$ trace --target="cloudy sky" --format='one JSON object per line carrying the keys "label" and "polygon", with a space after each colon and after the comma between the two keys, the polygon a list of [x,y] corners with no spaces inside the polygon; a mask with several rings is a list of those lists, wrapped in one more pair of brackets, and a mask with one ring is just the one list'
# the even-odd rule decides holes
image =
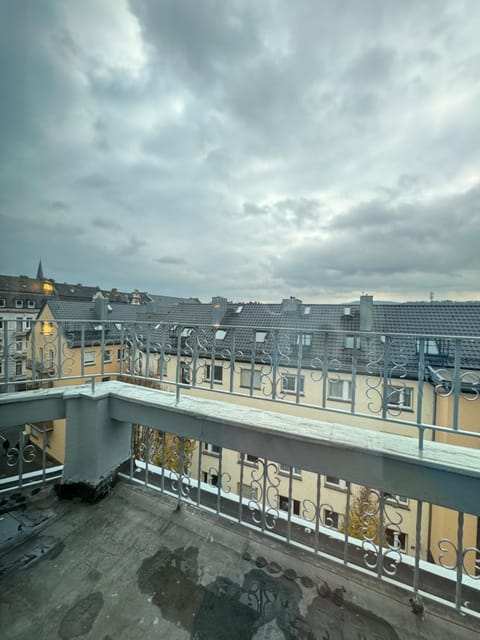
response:
{"label": "cloudy sky", "polygon": [[47,276],[63,281],[198,297],[224,295],[234,300],[276,301],[291,294],[311,302],[350,300],[365,291],[380,299],[428,299],[431,290],[437,298],[480,299],[480,2],[476,0],[248,1],[135,0],[0,0],[0,273],[34,275],[41,256]]}

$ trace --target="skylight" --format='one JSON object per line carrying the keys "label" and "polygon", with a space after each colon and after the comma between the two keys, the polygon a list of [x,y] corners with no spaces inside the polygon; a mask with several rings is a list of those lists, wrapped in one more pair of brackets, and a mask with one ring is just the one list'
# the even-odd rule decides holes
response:
{"label": "skylight", "polygon": [[255,339],[256,343],[261,343],[265,342],[266,336],[267,336],[267,332],[263,331],[257,331],[255,335]]}
{"label": "skylight", "polygon": [[218,340],[224,340],[226,336],[227,332],[226,330],[222,330],[220,329],[216,331],[215,335],[215,339]]}
{"label": "skylight", "polygon": [[181,335],[182,338],[190,336],[193,332],[193,329],[188,327],[187,327],[182,330]]}
{"label": "skylight", "polygon": [[305,306],[304,309],[304,315],[309,315],[311,311],[311,307],[309,306]]}
{"label": "skylight", "polygon": [[236,308],[235,313],[240,314],[243,309],[243,305],[241,305]]}

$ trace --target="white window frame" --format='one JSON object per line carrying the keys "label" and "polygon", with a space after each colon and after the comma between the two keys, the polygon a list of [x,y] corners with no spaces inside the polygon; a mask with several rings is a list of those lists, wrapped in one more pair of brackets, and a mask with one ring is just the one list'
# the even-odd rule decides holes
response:
{"label": "white window frame", "polygon": [[117,360],[118,362],[127,360],[126,359],[126,351],[125,347],[121,347],[117,348]]}
{"label": "white window frame", "polygon": [[256,467],[257,466],[259,457],[251,454],[245,453],[240,453],[240,460],[238,461],[242,462],[243,460],[243,464]]}
{"label": "white window frame", "polygon": [[[252,373],[251,369],[242,368],[240,372],[240,387],[245,388],[250,388],[250,384]],[[260,390],[261,388],[261,370],[255,369],[253,372],[253,389]]]}
{"label": "white window frame", "polygon": [[[278,510],[288,514],[290,511],[290,515],[300,517],[301,501],[292,497],[290,501],[288,496],[278,494]],[[281,505],[285,505],[286,502],[286,508]]]}
{"label": "white window frame", "polygon": [[325,475],[325,486],[329,488],[338,490],[345,491],[347,487],[345,479],[338,478],[330,475]]}
{"label": "white window frame", "polygon": [[358,336],[350,335],[346,335],[345,338],[345,343],[344,345],[346,349],[359,349],[360,347],[360,337]]}
{"label": "white window frame", "polygon": [[[406,532],[400,531],[394,528],[387,527],[385,530],[385,538],[386,536],[388,546],[392,545],[388,539],[388,534],[391,534],[393,538],[393,543],[392,548],[397,549],[401,551],[406,551],[408,542],[408,536]],[[394,543],[398,540],[398,545]],[[403,543],[401,542],[403,537]]]}
{"label": "white window frame", "polygon": [[409,504],[409,501],[407,497],[397,494],[393,494],[388,492],[384,492],[384,498],[386,502],[390,504],[394,504],[395,506],[404,507],[408,508]]}
{"label": "white window frame", "polygon": [[24,305],[23,300],[17,299],[15,301],[15,307],[18,308],[23,308]]}
{"label": "white window frame", "polygon": [[210,471],[202,471],[202,482],[218,488],[219,479],[218,478],[218,473],[214,473]]}
{"label": "white window frame", "polygon": [[256,331],[255,334],[255,342],[256,344],[260,344],[265,343],[268,332],[266,331]]}
{"label": "white window frame", "polygon": [[[222,365],[213,364],[213,373],[214,375],[213,380],[214,384],[223,384],[223,369]],[[207,382],[211,382],[211,374],[212,364],[206,364],[205,375],[205,379]],[[220,378],[216,378],[219,370],[221,373]]]}
{"label": "white window frame", "polygon": [[48,354],[46,360],[46,367],[51,369],[54,365],[54,350],[52,349],[48,349],[47,354]]}
{"label": "white window frame", "polygon": [[35,300],[28,300],[27,303],[27,307],[31,309],[34,309],[35,307]]}
{"label": "white window frame", "polygon": [[[340,380],[329,380],[329,387],[328,398],[332,400],[350,402],[352,398],[352,380],[338,379]],[[334,385],[339,385],[342,384],[342,394],[338,395],[332,390]]]}
{"label": "white window frame", "polygon": [[[413,410],[413,388],[406,386],[392,385],[388,385],[387,390],[387,406],[390,408],[402,410]],[[395,402],[393,399],[398,392],[399,401]],[[409,402],[404,402],[406,398]]]}
{"label": "white window frame", "polygon": [[302,345],[303,346],[308,347],[312,345],[313,335],[313,334],[308,332],[306,333],[298,333],[296,336],[296,344],[298,347],[301,343]]}
{"label": "white window frame", "polygon": [[210,443],[204,442],[203,451],[205,453],[215,456],[219,456],[221,452],[221,447],[217,445],[214,445]]}
{"label": "white window frame", "polygon": [[[290,474],[290,465],[286,465],[281,463],[279,463],[279,472],[280,474],[289,476]],[[296,466],[292,467],[292,473],[293,477],[300,478],[301,478],[301,468],[295,467]]]}
{"label": "white window frame", "polygon": [[[341,530],[344,525],[344,515],[338,512],[328,509],[324,509],[323,516],[323,522],[325,526],[331,529],[337,530]],[[328,526],[327,519],[330,519],[332,522],[332,524]]]}
{"label": "white window frame", "polygon": [[[89,351],[84,351],[83,356],[83,365],[86,366],[94,366],[96,363],[96,351],[94,350],[87,350]],[[92,355],[93,353],[93,358],[91,361],[90,358]],[[88,359],[87,361],[87,357],[88,355]]]}
{"label": "white window frame", "polygon": [[[112,363],[113,359],[112,350],[110,349],[104,349],[103,354],[103,364]],[[111,354],[109,356],[109,359],[106,359],[107,354]]]}
{"label": "white window frame", "polygon": [[[425,338],[424,347],[424,353],[427,355],[440,355],[440,351],[438,343],[434,338]],[[417,355],[420,351],[420,340],[418,337],[416,340],[416,349]]]}
{"label": "white window frame", "polygon": [[[298,382],[300,382],[300,389],[299,394],[304,396],[304,389],[305,375],[298,376],[295,374],[286,374],[282,376],[282,391],[287,394],[296,394]],[[294,388],[289,388],[291,382],[293,382],[292,387]]]}
{"label": "white window frame", "polygon": [[227,331],[222,329],[217,329],[215,333],[215,340],[219,341],[223,341],[225,338],[227,334]]}
{"label": "white window frame", "polygon": [[23,350],[23,340],[21,339],[17,339],[16,342],[16,349],[15,347],[16,352],[22,352]]}
{"label": "white window frame", "polygon": [[[23,374],[23,364],[22,360],[18,360],[15,364],[15,376],[22,376]],[[20,371],[20,372],[17,371],[21,370]]]}

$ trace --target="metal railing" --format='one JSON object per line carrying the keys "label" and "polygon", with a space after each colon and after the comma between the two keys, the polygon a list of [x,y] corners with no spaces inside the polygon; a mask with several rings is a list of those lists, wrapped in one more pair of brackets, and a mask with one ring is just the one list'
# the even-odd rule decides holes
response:
{"label": "metal railing", "polygon": [[297,407],[308,412],[327,411],[337,420],[358,418],[370,426],[376,421],[381,429],[386,424],[418,438],[421,449],[425,438],[464,436],[479,438],[480,432],[475,414],[480,406],[480,336],[417,335],[306,329],[291,327],[184,325],[153,322],[32,321],[26,340],[26,380],[17,381],[15,341],[10,334],[16,321],[3,320],[3,344],[0,348],[0,391],[91,380],[92,384],[107,379],[120,379],[156,385],[175,392],[178,398],[185,392],[212,393],[233,398],[250,398],[253,403],[275,403],[275,409]]}
{"label": "metal railing", "polygon": [[[363,486],[348,479],[348,470],[341,469],[343,478],[333,477],[325,471],[311,472],[256,455],[254,445],[245,451],[232,450],[139,425],[132,427],[132,457],[121,473],[124,478],[175,498],[179,504],[188,504],[345,566],[400,587],[410,593],[412,606],[423,608],[423,598],[442,603],[480,619],[480,519],[478,515],[455,512],[439,505],[416,499],[415,495],[403,496],[387,492],[381,487]],[[458,530],[454,539],[444,534],[451,528]],[[443,527],[434,523],[443,517]]]}
{"label": "metal railing", "polygon": [[[81,386],[0,396],[3,424],[13,424],[23,416],[38,415],[42,420],[67,419],[66,434],[70,441],[70,470],[75,482],[81,481],[81,469],[104,480],[106,472],[95,465],[107,459],[112,469],[115,465],[112,451],[118,451],[118,464],[128,459],[120,474],[125,478],[175,498],[178,504],[188,504],[378,579],[399,586],[409,594],[416,609],[421,611],[423,597],[443,603],[467,615],[480,618],[480,504],[477,499],[480,479],[478,450],[425,441],[424,451],[420,453],[410,437],[365,431],[365,438],[357,438],[357,430],[338,424],[333,428],[327,422],[311,420],[198,398],[184,396],[176,403],[174,394],[113,382],[99,391]],[[25,467],[31,444],[22,439],[6,453],[9,461],[17,463],[20,489],[32,482]],[[37,482],[47,482],[48,426],[36,429],[44,444],[38,449],[43,461]],[[104,436],[115,432],[114,442]]]}

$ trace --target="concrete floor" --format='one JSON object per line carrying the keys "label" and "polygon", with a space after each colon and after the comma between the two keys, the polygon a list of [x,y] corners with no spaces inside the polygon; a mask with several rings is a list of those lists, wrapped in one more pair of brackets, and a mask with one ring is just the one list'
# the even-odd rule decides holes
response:
{"label": "concrete floor", "polygon": [[[187,506],[176,512],[175,502],[153,491],[121,481],[107,498],[93,506],[74,501],[57,501],[51,493],[37,497],[27,510],[42,527],[34,536],[0,558],[5,573],[0,580],[0,635],[5,640],[70,640],[77,638],[100,640],[147,640],[151,638],[205,640],[289,639],[310,640],[404,640],[418,638],[441,640],[470,640],[480,637],[473,620],[468,620],[445,608],[427,603],[424,620],[412,613],[407,593],[264,537],[257,533]],[[54,510],[56,517],[42,519],[39,515]]]}

